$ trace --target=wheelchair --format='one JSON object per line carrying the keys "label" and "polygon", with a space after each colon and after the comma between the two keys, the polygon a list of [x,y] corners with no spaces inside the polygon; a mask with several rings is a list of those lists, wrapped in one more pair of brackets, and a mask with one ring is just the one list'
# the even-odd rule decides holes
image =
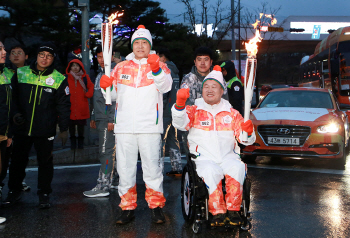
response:
{"label": "wheelchair", "polygon": [[[183,170],[181,185],[181,193],[182,213],[185,220],[188,224],[190,224],[194,233],[201,233],[204,225],[210,227],[209,217],[212,214],[209,214],[208,203],[209,196],[207,188],[203,180],[198,176],[196,171],[195,162],[190,159],[197,157],[191,153],[187,158],[187,163]],[[242,202],[241,207],[239,213],[241,217],[242,223],[239,230],[246,231],[250,230],[252,226],[250,214],[249,210],[250,202],[250,192],[251,184],[250,179],[246,176],[243,186]],[[224,178],[223,180],[223,193],[225,194]],[[225,225],[226,228],[232,228],[232,225]]]}

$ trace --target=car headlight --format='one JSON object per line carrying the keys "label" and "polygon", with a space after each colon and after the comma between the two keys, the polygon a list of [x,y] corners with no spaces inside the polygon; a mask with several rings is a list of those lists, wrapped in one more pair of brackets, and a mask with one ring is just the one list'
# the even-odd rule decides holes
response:
{"label": "car headlight", "polygon": [[319,126],[317,129],[317,132],[322,133],[334,133],[338,132],[340,128],[339,124],[335,123],[331,123],[323,126]]}

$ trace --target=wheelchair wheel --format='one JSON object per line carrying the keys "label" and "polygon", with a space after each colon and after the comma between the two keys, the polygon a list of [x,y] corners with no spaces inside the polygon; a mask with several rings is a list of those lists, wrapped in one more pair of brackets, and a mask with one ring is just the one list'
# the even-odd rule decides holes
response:
{"label": "wheelchair wheel", "polygon": [[185,220],[187,222],[191,224],[194,222],[195,217],[196,197],[195,193],[194,176],[193,172],[191,167],[187,164],[184,168],[183,170],[181,186],[181,195],[182,213]]}
{"label": "wheelchair wheel", "polygon": [[246,178],[244,183],[243,186],[242,202],[241,211],[241,217],[243,222],[242,223],[240,229],[244,231],[247,231],[251,229],[252,227],[249,209],[250,207],[250,196],[251,182],[249,178]]}
{"label": "wheelchair wheel", "polygon": [[202,224],[201,222],[197,222],[197,221],[192,224],[192,229],[195,234],[198,234],[202,232]]}

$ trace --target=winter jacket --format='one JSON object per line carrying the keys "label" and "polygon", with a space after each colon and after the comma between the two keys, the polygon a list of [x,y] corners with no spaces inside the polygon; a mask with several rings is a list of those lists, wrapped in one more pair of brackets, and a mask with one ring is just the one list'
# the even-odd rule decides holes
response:
{"label": "winter jacket", "polygon": [[120,62],[113,70],[111,76],[113,79],[113,85],[117,90],[116,123],[114,129],[115,133],[163,133],[163,93],[170,91],[172,84],[172,79],[168,68],[165,63],[159,62],[161,71],[158,75],[154,75],[151,70],[150,66],[147,62],[147,58],[143,58],[140,60],[135,59],[133,52],[126,57],[127,61]]}
{"label": "winter jacket", "polygon": [[[70,95],[71,109],[70,119],[73,120],[79,120],[86,119],[90,117],[89,103],[88,98],[92,98],[94,91],[94,85],[91,81],[89,75],[87,74],[81,61],[77,59],[72,59],[74,60],[70,61],[66,69],[67,78],[69,87]],[[78,63],[80,66],[84,74],[82,75],[82,79],[85,78],[87,92],[85,93],[81,85],[77,80],[77,84],[75,84],[75,80],[72,74],[68,71],[70,66],[73,63]]]}
{"label": "winter jacket", "polygon": [[[105,101],[104,90],[100,88],[100,81],[101,77],[105,74],[104,69],[101,69],[100,73],[97,76],[95,80],[94,90],[93,101],[93,109],[91,115],[91,120],[98,121],[108,121],[108,123],[114,123],[115,117],[115,112],[116,104],[115,100],[112,100],[112,105],[110,105],[106,106]],[[112,62],[111,67],[111,71],[112,71],[116,64]]]}
{"label": "winter jacket", "polygon": [[241,115],[243,115],[243,103],[242,103],[244,99],[244,90],[243,85],[241,81],[237,76],[235,67],[234,63],[227,64],[227,63],[222,66],[226,69],[227,73],[227,75],[223,77],[226,81],[227,88],[229,101],[233,108],[240,112]]}
{"label": "winter jacket", "polygon": [[176,66],[172,61],[166,61],[166,64],[168,68],[169,68],[171,72],[171,76],[173,80],[172,86],[171,90],[167,93],[163,94],[163,103],[164,105],[163,110],[163,114],[164,118],[171,118],[171,109],[172,105],[176,102],[176,95],[177,91],[179,88],[179,74],[178,76],[179,71]]}
{"label": "winter jacket", "polygon": [[70,100],[68,83],[64,75],[61,74],[51,66],[47,68],[42,72],[37,69],[35,61],[32,65],[19,68],[13,77],[11,82],[13,99],[11,113],[12,117],[18,113],[22,114],[25,120],[22,125],[14,125],[14,133],[24,135],[42,137],[53,137],[56,133],[56,125],[58,122],[61,131],[67,131],[68,129],[70,113]]}
{"label": "winter jacket", "polygon": [[255,133],[253,132],[246,143],[242,142],[242,138],[243,132],[241,128],[241,123],[245,121],[242,116],[233,108],[227,100],[223,99],[217,105],[210,105],[206,103],[203,98],[196,99],[194,106],[188,106],[184,109],[178,111],[173,105],[172,110],[173,125],[176,128],[183,131],[189,131],[188,139],[190,152],[198,156],[197,159],[210,159],[217,163],[221,163],[224,158],[231,154],[235,153],[236,139],[237,138],[239,142],[245,145],[252,145],[255,141]]}
{"label": "winter jacket", "polygon": [[1,64],[0,67],[0,135],[11,137],[8,135],[9,131],[9,116],[11,104],[11,79],[13,75],[12,70],[11,72],[8,68],[4,67],[4,64]]}
{"label": "winter jacket", "polygon": [[[186,100],[186,105],[194,105],[196,99],[201,98],[202,96],[202,84],[205,77],[205,76],[200,75],[197,70],[196,66],[193,66],[191,72],[183,77],[180,88],[190,88],[190,97]],[[222,97],[223,98],[227,100],[228,100],[227,87],[225,83],[224,88],[224,93]]]}

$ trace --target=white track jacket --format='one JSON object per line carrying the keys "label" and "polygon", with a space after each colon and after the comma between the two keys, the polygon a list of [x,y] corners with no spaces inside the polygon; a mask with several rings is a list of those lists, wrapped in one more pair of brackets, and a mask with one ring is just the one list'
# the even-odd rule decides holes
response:
{"label": "white track jacket", "polygon": [[226,99],[221,99],[220,103],[212,106],[206,103],[203,98],[195,99],[195,105],[189,106],[182,110],[177,110],[173,105],[172,110],[173,125],[176,128],[183,131],[189,131],[188,139],[190,152],[198,156],[196,160],[212,160],[217,163],[222,163],[222,160],[227,157],[235,157],[239,156],[235,153],[236,139],[237,137],[239,142],[245,145],[252,145],[255,141],[255,135],[254,131],[245,144],[241,139],[243,132],[240,125],[244,120],[239,112],[232,108],[231,104]]}
{"label": "white track jacket", "polygon": [[150,66],[147,62],[147,57],[137,61],[132,53],[126,57],[127,60],[119,63],[112,71],[111,76],[113,79],[113,85],[116,90],[116,109],[115,118],[116,116],[114,131],[116,133],[163,133],[163,93],[170,91],[172,84],[172,79],[170,71],[164,63],[160,62],[161,71],[158,75],[154,75],[151,70]]}

